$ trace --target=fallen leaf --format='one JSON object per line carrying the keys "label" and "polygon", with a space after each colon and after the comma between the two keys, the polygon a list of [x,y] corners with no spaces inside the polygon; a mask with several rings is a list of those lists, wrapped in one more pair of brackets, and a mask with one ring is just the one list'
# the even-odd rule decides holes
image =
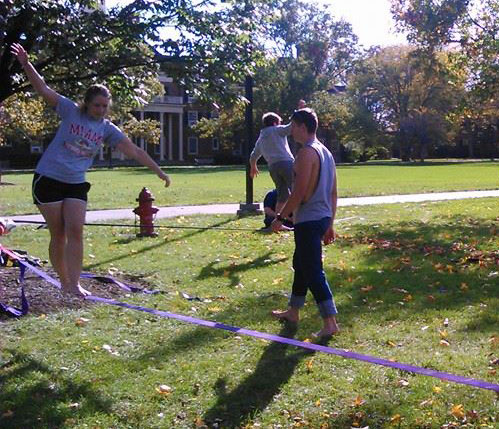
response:
{"label": "fallen leaf", "polygon": [[439,330],[440,337],[443,339],[448,338],[448,334],[447,330],[443,330],[441,331]]}
{"label": "fallen leaf", "polygon": [[89,319],[81,317],[79,318],[75,321],[75,325],[78,326],[84,326],[89,320]]}
{"label": "fallen leaf", "polygon": [[404,379],[400,379],[397,383],[397,385],[401,387],[405,387],[409,386],[409,382],[408,381]]}
{"label": "fallen leaf", "polygon": [[361,406],[362,405],[366,402],[359,394],[355,399],[352,404],[352,406],[357,407]]}
{"label": "fallen leaf", "polygon": [[196,427],[199,428],[203,427],[207,427],[205,423],[202,419],[201,417],[197,417],[194,422]]}
{"label": "fallen leaf", "polygon": [[450,346],[450,343],[447,341],[443,339],[441,339],[439,344],[442,346],[446,347]]}
{"label": "fallen leaf", "polygon": [[361,291],[365,293],[366,293],[372,290],[373,288],[373,286],[372,285],[368,285],[366,286],[361,288]]}
{"label": "fallen leaf", "polygon": [[401,420],[401,415],[399,414],[395,414],[392,418],[391,416],[390,423],[395,424],[399,423]]}
{"label": "fallen leaf", "polygon": [[453,416],[457,418],[463,418],[465,415],[464,411],[463,406],[462,404],[457,404],[452,407],[451,411],[450,411]]}
{"label": "fallen leaf", "polygon": [[408,294],[404,296],[403,301],[408,302],[412,300],[413,298],[411,294]]}
{"label": "fallen leaf", "polygon": [[313,364],[313,358],[308,361],[307,361],[306,365],[307,371],[308,373],[312,372]]}
{"label": "fallen leaf", "polygon": [[166,385],[163,384],[156,388],[156,391],[162,395],[167,395],[171,394],[172,390],[172,389],[170,386]]}
{"label": "fallen leaf", "polygon": [[494,334],[488,341],[491,345],[492,347],[496,347],[499,346],[499,336],[495,336]]}
{"label": "fallen leaf", "polygon": [[479,416],[478,412],[475,410],[471,410],[466,412],[466,417],[471,420],[474,421],[474,420],[478,420]]}
{"label": "fallen leaf", "polygon": [[433,392],[438,394],[442,392],[442,388],[438,386],[434,386],[433,388]]}

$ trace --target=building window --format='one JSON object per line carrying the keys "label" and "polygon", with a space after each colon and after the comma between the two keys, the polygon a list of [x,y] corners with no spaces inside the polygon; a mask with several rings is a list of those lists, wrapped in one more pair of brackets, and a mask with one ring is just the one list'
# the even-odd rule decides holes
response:
{"label": "building window", "polygon": [[156,155],[160,155],[161,153],[161,145],[159,144],[155,144],[153,145],[154,147],[154,154]]}
{"label": "building window", "polygon": [[198,121],[198,111],[188,111],[188,125],[191,127],[197,123]]}
{"label": "building window", "polygon": [[188,140],[188,154],[193,155],[197,154],[198,152],[198,138],[196,137],[189,137]]}
{"label": "building window", "polygon": [[210,119],[218,119],[219,117],[219,111],[217,110],[212,110],[210,113]]}
{"label": "building window", "polygon": [[217,137],[213,137],[212,140],[212,150],[217,151],[219,150],[219,139]]}
{"label": "building window", "polygon": [[242,154],[242,150],[241,143],[237,143],[235,147],[233,148],[232,153],[235,156],[240,156]]}
{"label": "building window", "polygon": [[193,104],[197,102],[195,101],[197,101],[195,97],[189,96],[188,95],[187,100],[188,104]]}

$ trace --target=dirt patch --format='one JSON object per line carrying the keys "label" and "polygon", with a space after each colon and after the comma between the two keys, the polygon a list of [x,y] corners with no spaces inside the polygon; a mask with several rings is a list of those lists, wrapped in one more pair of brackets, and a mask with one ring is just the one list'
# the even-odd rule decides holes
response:
{"label": "dirt patch", "polygon": [[[84,299],[63,296],[60,290],[26,269],[24,286],[25,294],[29,304],[29,314],[36,315],[55,313],[62,310],[86,308],[96,304],[95,302],[83,300]],[[21,308],[19,277],[19,267],[0,267],[0,300],[3,304],[18,308]],[[123,297],[131,293],[111,283],[104,283],[95,279],[82,278],[80,282],[82,286],[96,296],[120,300]],[[128,285],[143,288],[148,288],[148,285],[141,283],[135,276],[115,275],[114,278]],[[48,267],[41,268],[50,276],[57,279],[54,270]],[[13,318],[3,313],[0,313],[0,321],[8,320]]]}

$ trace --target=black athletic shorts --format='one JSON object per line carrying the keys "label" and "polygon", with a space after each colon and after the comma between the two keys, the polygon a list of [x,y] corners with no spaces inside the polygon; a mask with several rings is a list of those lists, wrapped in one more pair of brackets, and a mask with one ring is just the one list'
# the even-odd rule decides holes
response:
{"label": "black athletic shorts", "polygon": [[74,184],[63,182],[35,173],[32,185],[32,195],[34,204],[45,204],[49,203],[60,202],[66,199],[76,199],[86,201],[88,192],[91,186],[90,183],[86,182]]}

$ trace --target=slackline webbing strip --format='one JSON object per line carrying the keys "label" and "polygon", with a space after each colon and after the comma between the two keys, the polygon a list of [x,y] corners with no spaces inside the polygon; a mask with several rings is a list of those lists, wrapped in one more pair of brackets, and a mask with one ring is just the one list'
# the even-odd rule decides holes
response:
{"label": "slackline webbing strip", "polygon": [[[179,314],[158,310],[91,295],[86,297],[86,300],[104,303],[109,305],[113,305],[148,313],[165,318],[178,320],[183,322],[211,328],[220,329],[239,334],[290,345],[310,350],[334,355],[400,370],[417,374],[436,378],[483,389],[492,390],[499,393],[499,385],[489,382],[461,376],[449,373],[392,361],[349,351],[283,337],[258,331],[250,330],[232,326],[221,323],[209,321]],[[18,260],[19,263],[39,275],[46,280],[60,288],[60,284],[41,270],[22,260],[9,250],[0,245],[0,249],[10,256]]]}

